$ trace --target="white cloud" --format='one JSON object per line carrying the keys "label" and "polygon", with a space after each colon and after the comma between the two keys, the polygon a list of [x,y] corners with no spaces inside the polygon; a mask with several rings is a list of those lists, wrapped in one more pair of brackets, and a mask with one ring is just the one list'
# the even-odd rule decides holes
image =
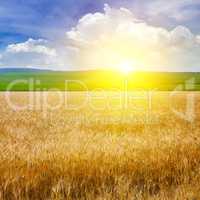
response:
{"label": "white cloud", "polygon": [[196,42],[200,44],[200,35],[197,35],[196,40]]}
{"label": "white cloud", "polygon": [[7,50],[7,52],[12,53],[34,53],[43,54],[49,56],[56,56],[56,50],[52,48],[46,46],[48,42],[42,39],[35,40],[30,38],[25,42],[24,43],[20,43],[8,45]]}
{"label": "white cloud", "polygon": [[199,36],[194,35],[189,29],[183,26],[179,26],[170,31],[163,28],[151,26],[141,21],[137,20],[132,12],[125,8],[115,9],[105,4],[104,13],[87,14],[81,18],[76,26],[66,33],[68,44],[77,49],[77,53],[71,59],[74,66],[79,66],[80,68],[115,67],[121,62],[129,61],[135,64],[139,69],[148,70],[166,70],[170,71],[177,70],[198,70],[194,67],[200,66],[200,49]]}
{"label": "white cloud", "polygon": [[[179,26],[170,31],[164,28],[152,26],[136,18],[133,12],[125,8],[113,8],[106,4],[103,12],[89,13],[84,16],[78,21],[77,25],[71,28],[71,30],[67,31],[65,41],[60,45],[56,44],[56,41],[52,44],[45,40],[41,39],[36,40],[30,39],[22,43],[10,44],[3,53],[1,51],[1,65],[6,66],[30,66],[43,67],[57,69],[75,69],[80,70],[101,68],[115,68],[125,63],[130,63],[139,70],[151,70],[184,71],[200,71],[200,35],[193,34],[187,27]],[[178,1],[172,3],[174,8],[178,8],[183,5],[180,2],[187,4],[188,0],[184,0],[177,3]],[[154,2],[157,5],[165,5],[158,0]],[[165,9],[170,10],[167,6]]]}
{"label": "white cloud", "polygon": [[179,22],[181,22],[189,20],[197,16],[199,16],[199,12],[196,8],[197,5],[200,5],[200,2],[195,0],[175,0],[168,2],[170,1],[160,0],[154,0],[156,1],[151,1],[147,2],[147,7],[146,12],[151,16],[157,16],[164,15],[174,19]]}
{"label": "white cloud", "polygon": [[22,43],[11,44],[7,46],[6,50],[1,54],[1,66],[22,67],[30,66],[41,67],[47,67],[56,66],[59,62],[59,58],[57,54],[57,49],[56,49],[50,45],[48,41],[41,39],[35,40],[30,38],[26,41]]}

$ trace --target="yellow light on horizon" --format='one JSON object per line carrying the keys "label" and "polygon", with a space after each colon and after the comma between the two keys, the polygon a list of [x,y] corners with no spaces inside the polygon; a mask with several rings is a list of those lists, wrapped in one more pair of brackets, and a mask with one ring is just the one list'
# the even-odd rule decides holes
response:
{"label": "yellow light on horizon", "polygon": [[121,72],[125,75],[128,75],[129,73],[134,71],[134,67],[132,63],[128,61],[123,61],[125,62],[121,62],[118,67],[120,72]]}

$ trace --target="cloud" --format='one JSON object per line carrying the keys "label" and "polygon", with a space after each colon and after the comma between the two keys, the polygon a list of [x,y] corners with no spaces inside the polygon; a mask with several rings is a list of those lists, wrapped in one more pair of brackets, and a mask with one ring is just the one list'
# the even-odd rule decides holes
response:
{"label": "cloud", "polygon": [[50,47],[50,45],[48,41],[41,39],[35,40],[30,38],[26,41],[22,43],[11,44],[7,46],[7,47],[5,51],[1,53],[1,65],[6,66],[16,66],[16,67],[20,66],[24,67],[28,66],[49,67],[54,65],[55,66],[58,62],[57,50],[53,47]]}
{"label": "cloud", "polygon": [[164,28],[151,26],[143,21],[138,20],[130,10],[123,8],[116,9],[111,7],[106,4],[104,9],[104,13],[90,13],[82,17],[76,26],[66,33],[67,41],[68,45],[72,46],[77,49],[77,53],[71,58],[74,66],[78,66],[81,68],[104,68],[115,67],[126,61],[133,63],[140,70],[166,70],[170,71],[177,70],[184,70],[188,71],[193,70],[197,70],[197,68],[200,63],[200,45],[199,40],[200,36],[195,35],[187,28],[183,26],[178,26],[170,31]]}
{"label": "cloud", "polygon": [[[200,35],[196,35],[188,28],[184,26],[178,26],[170,30],[165,28],[151,25],[137,18],[133,12],[126,8],[115,8],[111,7],[106,3],[103,12],[88,13],[80,18],[75,26],[66,32],[66,36],[59,44],[55,41],[51,42],[41,39],[29,39],[24,42],[8,45],[4,51],[0,52],[1,56],[0,60],[2,66],[33,66],[51,68],[56,70],[61,69],[71,70],[102,69],[104,68],[109,69],[119,67],[125,63],[129,63],[138,70],[151,70],[174,71],[200,71]],[[184,4],[172,4],[178,8]],[[163,2],[156,0],[157,4]],[[181,2],[189,2],[185,0]]]}
{"label": "cloud", "polygon": [[157,16],[164,15],[174,19],[179,22],[190,20],[195,17],[199,16],[199,10],[198,6],[200,5],[200,2],[199,2],[195,0],[174,0],[169,3],[168,1],[158,0],[154,0],[156,1],[149,1],[147,4],[146,12],[151,16]]}
{"label": "cloud", "polygon": [[45,46],[47,43],[48,42],[42,39],[35,40],[30,38],[26,42],[22,43],[8,45],[7,50],[7,52],[12,53],[34,53],[43,54],[49,56],[56,56],[56,50],[52,48]]}
{"label": "cloud", "polygon": [[200,35],[196,37],[196,41],[199,45],[200,44]]}

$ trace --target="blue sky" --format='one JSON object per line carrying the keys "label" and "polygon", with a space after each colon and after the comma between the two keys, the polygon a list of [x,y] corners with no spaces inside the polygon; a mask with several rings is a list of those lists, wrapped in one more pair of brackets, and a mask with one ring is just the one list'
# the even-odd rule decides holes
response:
{"label": "blue sky", "polygon": [[0,47],[4,46],[10,43],[23,41],[29,38],[45,38],[52,39],[57,36],[63,36],[65,30],[75,24],[80,17],[89,12],[94,12],[103,9],[104,1],[79,0],[73,1],[75,0],[28,0],[30,1],[22,0],[3,0],[0,4]]}
{"label": "blue sky", "polygon": [[[176,6],[172,6],[170,14],[164,8],[156,8],[156,1],[152,0],[113,0],[115,1],[107,0],[75,0],[25,0],[2,0],[0,4],[0,44],[1,48],[10,43],[23,41],[29,38],[45,38],[52,39],[57,36],[63,36],[65,30],[75,24],[80,17],[87,13],[91,12],[102,11],[105,3],[118,7],[121,6],[128,7],[141,18],[146,18],[149,23],[170,28],[180,24],[185,25],[190,28],[194,32],[200,32],[200,27],[199,23],[200,17],[200,4],[195,1],[187,1],[190,3],[183,4],[178,10]],[[185,19],[177,19],[172,15],[173,9],[183,13],[185,15]],[[154,10],[158,10],[156,15],[153,14]],[[170,4],[169,0],[166,4]],[[163,2],[163,7],[166,5]]]}
{"label": "blue sky", "polygon": [[[50,43],[54,43],[54,47],[60,42],[65,40],[66,32],[77,25],[79,19],[89,13],[104,12],[104,4],[106,3],[111,7],[118,9],[122,7],[129,9],[137,19],[143,20],[148,24],[155,27],[160,27],[170,31],[181,25],[188,28],[193,35],[200,35],[200,27],[199,23],[200,17],[200,2],[196,0],[175,0],[173,1],[159,0],[87,0],[2,0],[0,4],[0,54],[4,55],[4,52],[9,45],[26,42],[31,38],[35,40],[42,39]],[[2,66],[7,64],[5,63],[2,62]],[[3,57],[8,57],[8,54]],[[14,62],[10,64],[13,64],[18,63]]]}

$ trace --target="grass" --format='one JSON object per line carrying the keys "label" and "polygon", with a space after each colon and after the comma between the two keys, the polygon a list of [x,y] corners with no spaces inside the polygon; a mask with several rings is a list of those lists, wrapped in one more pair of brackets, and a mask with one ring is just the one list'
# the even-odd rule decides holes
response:
{"label": "grass", "polygon": [[[198,120],[200,116],[199,107],[200,94],[195,92],[195,119],[193,123],[183,120],[173,113],[169,102],[170,94],[166,92],[158,92],[153,94],[152,101],[151,121],[146,121],[146,101],[136,101],[127,108],[121,108],[119,101],[114,100],[115,93],[106,93],[107,100],[94,98],[76,110],[72,109],[72,105],[78,107],[84,98],[84,93],[78,92],[70,92],[68,96],[67,106],[63,104],[56,110],[45,108],[39,104],[33,109],[25,109],[17,112],[11,109],[5,99],[5,93],[0,94],[0,169],[0,199],[51,199],[60,200],[64,199],[75,200],[154,200],[189,200],[200,199],[200,128]],[[31,93],[14,93],[10,93],[12,101],[16,104],[24,105],[28,104],[28,97]],[[176,95],[176,102],[173,100],[173,106],[180,111],[185,108],[186,96],[192,94],[184,92]],[[55,93],[42,93],[51,105],[58,105],[58,99]],[[41,93],[34,93],[34,97],[42,104]],[[101,92],[95,95],[102,96]]]}
{"label": "grass", "polygon": [[[45,71],[29,71],[23,70],[19,71],[15,70],[1,73],[0,80],[0,91],[4,91],[8,89],[9,84],[16,80],[22,80],[29,81],[34,81],[33,87],[30,88],[30,84],[21,82],[19,82],[13,86],[10,90],[13,91],[47,91],[51,89],[56,89],[64,91],[66,90],[73,91],[80,91],[100,89],[107,90],[120,90],[124,88],[124,75],[118,72],[108,71],[87,71],[67,72]],[[135,72],[130,74],[125,78],[128,82],[128,89],[131,90],[151,89],[162,91],[170,91],[175,89],[179,85],[183,85],[178,90],[189,90],[196,91],[200,90],[200,73],[180,73],[144,72]],[[185,85],[186,81],[191,80],[192,78],[194,81],[194,87],[188,89]],[[37,79],[41,83],[36,84]],[[84,85],[84,86],[80,84],[80,80]],[[68,83],[66,88],[66,80]]]}

